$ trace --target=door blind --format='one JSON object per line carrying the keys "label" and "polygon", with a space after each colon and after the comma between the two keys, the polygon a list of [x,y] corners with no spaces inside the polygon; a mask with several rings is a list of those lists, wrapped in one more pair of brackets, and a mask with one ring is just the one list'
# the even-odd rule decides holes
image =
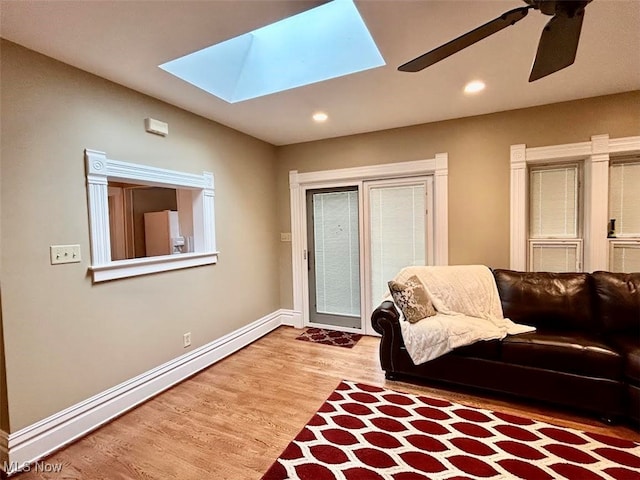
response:
{"label": "door blind", "polygon": [[426,264],[425,220],[426,214],[426,187],[425,182],[417,185],[389,186],[371,186],[370,195],[371,288],[371,308],[376,307],[388,291],[387,284],[389,280],[393,279],[402,268],[408,266]]}
{"label": "door blind", "polygon": [[360,316],[359,231],[358,210],[358,191],[345,191],[343,192],[321,193],[313,195],[315,261],[317,313]]}

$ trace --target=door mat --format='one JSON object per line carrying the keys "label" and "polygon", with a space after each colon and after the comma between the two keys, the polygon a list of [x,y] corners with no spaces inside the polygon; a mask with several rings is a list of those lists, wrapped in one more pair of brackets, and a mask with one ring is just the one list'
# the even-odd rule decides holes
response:
{"label": "door mat", "polygon": [[307,329],[299,336],[295,340],[299,340],[328,345],[338,346],[347,348],[351,348],[362,338],[362,334],[336,331],[312,327]]}

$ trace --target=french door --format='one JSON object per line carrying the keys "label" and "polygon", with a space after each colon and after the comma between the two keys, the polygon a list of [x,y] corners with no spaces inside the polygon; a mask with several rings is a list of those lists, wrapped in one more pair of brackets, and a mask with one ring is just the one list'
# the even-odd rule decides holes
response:
{"label": "french door", "polygon": [[358,186],[307,191],[307,221],[309,296],[309,323],[319,325],[328,325],[358,330],[362,329],[361,320],[361,309],[359,199]]}
{"label": "french door", "polygon": [[369,320],[372,313],[388,292],[387,284],[404,266],[433,264],[432,180],[431,176],[411,178],[359,182],[355,185],[337,187],[311,188],[306,190],[306,214],[308,314],[305,318],[305,325],[368,333],[374,333]]}
{"label": "french door", "polygon": [[422,177],[411,179],[401,179],[365,182],[364,209],[366,213],[364,225],[366,236],[364,244],[366,260],[364,274],[367,286],[365,290],[366,294],[363,311],[368,324],[373,311],[388,294],[388,284],[403,267],[417,265],[430,265],[434,263],[433,252],[432,192],[433,188],[432,177]]}

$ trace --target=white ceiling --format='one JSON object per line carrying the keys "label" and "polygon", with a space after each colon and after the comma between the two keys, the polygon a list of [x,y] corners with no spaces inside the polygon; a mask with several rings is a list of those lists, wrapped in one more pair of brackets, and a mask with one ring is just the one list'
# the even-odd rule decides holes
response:
{"label": "white ceiling", "polygon": [[[359,133],[640,89],[640,2],[636,0],[594,0],[587,8],[576,61],[573,66],[530,84],[527,80],[542,29],[549,18],[534,10],[522,21],[417,74],[398,72],[396,66],[524,3],[517,0],[364,0],[355,2],[388,65],[383,67],[231,105],[178,79],[158,68],[159,64],[273,22],[325,2],[298,0],[106,0],[39,0],[0,0],[0,37],[226,125],[276,145],[281,145]],[[473,97],[462,94],[463,85],[472,79],[483,79],[487,90]],[[310,115],[320,109],[331,116],[325,124],[314,124]]]}

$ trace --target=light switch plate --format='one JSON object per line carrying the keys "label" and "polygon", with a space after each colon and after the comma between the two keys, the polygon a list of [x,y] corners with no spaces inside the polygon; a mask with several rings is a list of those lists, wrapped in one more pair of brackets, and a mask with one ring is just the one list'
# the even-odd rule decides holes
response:
{"label": "light switch plate", "polygon": [[290,242],[292,241],[291,234],[292,233],[280,233],[280,238],[281,242]]}
{"label": "light switch plate", "polygon": [[50,256],[52,265],[68,263],[76,263],[81,262],[81,254],[80,245],[51,245],[50,248]]}

